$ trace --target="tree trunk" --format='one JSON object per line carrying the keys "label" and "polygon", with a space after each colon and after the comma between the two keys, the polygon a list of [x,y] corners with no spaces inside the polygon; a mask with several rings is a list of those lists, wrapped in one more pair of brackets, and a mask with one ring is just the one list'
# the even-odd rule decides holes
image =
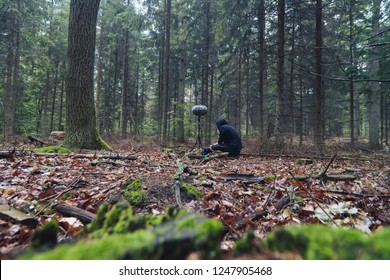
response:
{"label": "tree trunk", "polygon": [[14,49],[15,47],[15,35],[16,31],[15,16],[14,12],[11,12],[9,16],[9,29],[7,47],[7,62],[6,81],[5,92],[3,102],[4,100],[4,118],[3,131],[5,140],[9,140],[13,136],[15,132],[15,113],[13,109],[14,107],[15,98],[13,88],[13,71],[15,59]]}
{"label": "tree trunk", "polygon": [[[369,126],[369,144],[370,148],[375,149],[379,149],[381,146],[379,141],[380,121],[380,86],[378,82],[373,82],[370,93],[369,98],[368,114]],[[374,34],[378,34],[379,30],[380,12],[381,4],[381,0],[373,0],[372,32]],[[375,53],[372,56],[371,69],[371,73],[373,76],[373,78],[378,78],[379,72],[379,59]]]}
{"label": "tree trunk", "polygon": [[164,45],[162,77],[162,94],[161,103],[162,107],[161,110],[162,114],[161,123],[161,144],[164,145],[168,142],[168,109],[169,99],[169,75],[170,45],[171,18],[171,0],[166,0],[165,21],[165,38]]}
{"label": "tree trunk", "polygon": [[264,135],[264,96],[265,64],[265,5],[264,0],[259,0],[258,15],[258,30],[259,52],[259,122],[258,126],[259,126],[260,137],[262,138]]}
{"label": "tree trunk", "polygon": [[100,137],[97,131],[93,89],[93,80],[94,60],[96,37],[96,24],[100,0],[84,0],[86,1],[71,0],[70,6],[69,27],[68,41],[66,89],[66,130],[64,144],[70,147],[84,148],[89,149],[110,149]]}
{"label": "tree trunk", "polygon": [[[185,88],[186,66],[186,51],[184,47],[180,50],[180,60],[179,79],[178,100],[178,106],[177,115],[178,119],[177,126],[177,136],[176,140],[181,143],[183,143],[185,139],[184,138],[184,108],[185,104],[184,102]],[[185,45],[185,42],[182,42],[183,46]]]}
{"label": "tree trunk", "polygon": [[278,19],[277,42],[277,91],[276,114],[276,120],[275,124],[276,136],[276,145],[278,148],[282,148],[284,144],[284,137],[282,129],[285,108],[284,107],[284,66],[285,44],[285,0],[278,0]]}
{"label": "tree trunk", "polygon": [[129,32],[130,31],[126,30],[125,38],[125,42],[123,58],[124,63],[123,64],[123,72],[122,85],[121,106],[121,122],[120,120],[121,126],[121,137],[122,139],[126,138],[127,134],[128,114],[128,90],[129,68],[128,50],[129,36]]}
{"label": "tree trunk", "polygon": [[[351,73],[349,78],[350,80],[349,84],[350,96],[350,141],[352,146],[356,145],[355,144],[355,106],[354,87],[354,83],[353,81],[354,77],[352,73]],[[350,45],[349,52],[350,64],[352,68],[354,65],[354,47],[353,38],[354,40],[353,33],[353,28],[354,24],[353,20],[353,16],[355,0],[350,0],[349,15],[349,35]]]}
{"label": "tree trunk", "polygon": [[54,123],[54,119],[56,104],[57,87],[58,81],[58,75],[59,63],[60,62],[56,61],[55,66],[55,72],[54,85],[52,98],[51,113],[50,123],[50,127],[49,132],[53,131]]}
{"label": "tree trunk", "polygon": [[324,96],[323,90],[322,71],[322,13],[322,0],[316,0],[316,7],[315,9],[316,13],[315,52],[315,71],[316,75],[315,80],[315,90],[314,94],[315,99],[314,114],[314,139],[318,152],[321,156],[325,154],[324,132],[324,104],[323,100]]}
{"label": "tree trunk", "polygon": [[[203,68],[202,91],[202,98],[201,103],[207,107],[209,107],[209,79],[210,49],[211,23],[210,0],[206,0],[204,6],[205,18],[206,22],[204,30],[204,59]],[[206,117],[207,121],[204,122],[204,145],[210,145],[211,143],[210,127],[211,121],[210,114]]]}

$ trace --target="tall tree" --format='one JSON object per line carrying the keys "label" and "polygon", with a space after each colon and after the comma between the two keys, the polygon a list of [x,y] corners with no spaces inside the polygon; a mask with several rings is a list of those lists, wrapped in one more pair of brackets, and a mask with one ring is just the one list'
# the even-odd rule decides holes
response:
{"label": "tall tree", "polygon": [[[380,126],[380,99],[381,101],[380,92],[380,86],[378,82],[373,82],[369,95],[369,104],[368,109],[369,119],[369,146],[374,149],[380,148],[379,138]],[[372,33],[375,37],[379,32],[380,12],[382,0],[373,0],[372,3],[373,4],[372,11]],[[378,55],[373,51],[372,55],[371,66],[371,72],[374,79],[378,79],[379,73],[379,62]]]}
{"label": "tall tree", "polygon": [[71,0],[70,7],[68,40],[66,88],[66,127],[64,144],[71,147],[91,149],[110,149],[100,137],[97,130],[95,108],[94,104],[93,83],[94,56],[95,52],[97,18],[100,0],[84,0],[86,1]]}
{"label": "tall tree", "polygon": [[285,111],[284,101],[285,97],[284,94],[285,85],[284,87],[285,77],[284,65],[285,63],[285,9],[285,0],[278,0],[278,17],[277,40],[277,85],[276,118],[275,128],[276,132],[276,144],[280,149],[284,144],[283,126],[282,128]]}
{"label": "tall tree", "polygon": [[315,15],[316,13],[315,22],[315,69],[315,89],[314,96],[315,94],[314,115],[314,140],[318,151],[321,156],[325,153],[324,134],[324,95],[323,91],[322,68],[322,50],[323,46],[322,29],[322,0],[316,0]]}
{"label": "tall tree", "polygon": [[265,60],[266,53],[265,50],[265,0],[258,0],[258,33],[259,55],[259,72],[258,76],[259,80],[259,118],[258,123],[260,135],[262,138],[264,135],[264,93],[265,75],[266,71],[265,70],[266,65]]}
{"label": "tall tree", "polygon": [[11,138],[15,132],[16,98],[16,91],[18,79],[19,57],[19,42],[20,38],[19,31],[20,33],[19,26],[17,15],[17,12],[20,7],[20,3],[18,0],[14,8],[13,3],[9,9],[8,24],[7,54],[6,65],[6,81],[5,92],[3,100],[4,114],[4,121],[3,130],[4,138],[7,140]]}
{"label": "tall tree", "polygon": [[162,115],[161,122],[161,144],[165,145],[168,140],[168,126],[169,94],[169,88],[170,52],[171,28],[171,11],[172,5],[171,0],[166,0],[165,7],[165,20],[164,47],[163,52],[162,75],[162,85],[161,100],[162,106],[161,111]]}

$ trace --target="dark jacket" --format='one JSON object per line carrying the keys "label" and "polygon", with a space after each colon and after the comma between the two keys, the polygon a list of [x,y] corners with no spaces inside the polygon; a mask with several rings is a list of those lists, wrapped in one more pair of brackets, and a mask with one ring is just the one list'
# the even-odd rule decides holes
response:
{"label": "dark jacket", "polygon": [[226,147],[222,150],[224,150],[228,151],[231,155],[235,156],[239,156],[242,146],[241,138],[239,134],[236,129],[229,125],[226,120],[221,118],[216,121],[217,129],[218,127],[219,133],[218,144],[219,144]]}

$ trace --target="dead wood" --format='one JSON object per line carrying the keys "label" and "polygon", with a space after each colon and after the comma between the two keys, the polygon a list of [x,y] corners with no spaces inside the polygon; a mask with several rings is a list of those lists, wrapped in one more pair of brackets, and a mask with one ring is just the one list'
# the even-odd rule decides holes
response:
{"label": "dead wood", "polygon": [[325,168],[322,173],[321,173],[316,177],[319,179],[320,179],[327,176],[326,174],[331,165],[333,164],[337,156],[337,153],[335,153],[331,158],[327,164]]}
{"label": "dead wood", "polygon": [[10,158],[14,157],[15,153],[15,150],[11,151],[0,151],[0,159]]}
{"label": "dead wood", "polygon": [[39,145],[40,146],[47,146],[48,144],[42,140],[37,138],[30,135],[26,138],[28,138],[28,141],[29,139],[31,143],[34,143]]}
{"label": "dead wood", "polygon": [[186,167],[183,163],[179,161],[177,170],[174,175],[175,187],[175,196],[176,202],[179,207],[182,207],[182,203],[180,191],[182,182],[182,176]]}
{"label": "dead wood", "polygon": [[221,178],[230,181],[235,180],[239,180],[243,182],[248,184],[253,183],[259,183],[263,181],[264,181],[264,177],[258,176],[256,176],[252,174],[242,174],[230,173],[232,174],[228,174],[221,176]]}
{"label": "dead wood", "polygon": [[351,192],[341,191],[334,191],[328,190],[325,192],[331,193],[343,195],[348,196],[365,197],[372,198],[370,197],[381,198],[390,198],[390,195],[386,195],[372,194],[364,194]]}
{"label": "dead wood", "polygon": [[36,156],[55,157],[67,157],[82,158],[101,159],[121,160],[136,160],[137,158],[136,156],[132,155],[123,155],[123,156],[118,154],[114,155],[94,154],[87,154],[59,153],[34,153],[32,154]]}
{"label": "dead wood", "polygon": [[80,208],[66,204],[57,204],[52,207],[54,209],[63,215],[66,216],[74,217],[78,219],[85,224],[87,224],[91,222],[96,216],[96,214],[90,212]]}
{"label": "dead wood", "polygon": [[207,162],[214,159],[219,158],[227,157],[230,154],[227,152],[221,152],[223,153],[219,153],[211,155],[210,155],[203,157],[202,162]]}

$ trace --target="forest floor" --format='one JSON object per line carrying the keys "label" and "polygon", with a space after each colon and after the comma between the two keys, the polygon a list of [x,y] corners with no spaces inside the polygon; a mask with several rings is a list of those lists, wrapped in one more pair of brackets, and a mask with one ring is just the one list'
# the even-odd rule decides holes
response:
{"label": "forest floor", "polygon": [[[295,224],[312,224],[321,223],[356,228],[368,233],[390,224],[390,156],[388,151],[373,152],[368,150],[364,142],[353,148],[344,139],[331,139],[328,144],[328,156],[317,157],[313,144],[305,143],[301,146],[291,143],[282,151],[274,149],[270,146],[256,144],[256,140],[246,141],[240,158],[217,158],[207,161],[201,158],[191,159],[187,157],[193,145],[189,143],[165,152],[151,139],[114,140],[108,141],[114,152],[76,151],[71,154],[39,154],[33,152],[34,144],[22,139],[12,143],[0,144],[0,151],[16,150],[13,157],[0,159],[0,219],[0,245],[1,259],[13,258],[15,252],[19,252],[29,246],[29,241],[34,230],[31,224],[17,222],[27,217],[34,217],[40,225],[52,219],[58,220],[61,230],[59,240],[76,239],[85,225],[75,217],[66,217],[58,211],[53,210],[53,205],[66,204],[95,213],[102,202],[114,203],[123,198],[122,190],[131,180],[139,178],[143,180],[142,188],[146,195],[146,200],[139,206],[133,206],[136,214],[162,215],[168,207],[177,206],[174,177],[181,162],[191,170],[190,174],[182,173],[182,181],[193,185],[203,194],[198,200],[182,191],[182,206],[191,210],[222,221],[228,230],[220,246],[228,252],[234,247],[234,242],[249,229],[253,229],[256,235],[261,238],[276,227]],[[309,158],[308,162],[299,162],[300,158]],[[96,155],[89,157],[80,157],[85,154]]]}

